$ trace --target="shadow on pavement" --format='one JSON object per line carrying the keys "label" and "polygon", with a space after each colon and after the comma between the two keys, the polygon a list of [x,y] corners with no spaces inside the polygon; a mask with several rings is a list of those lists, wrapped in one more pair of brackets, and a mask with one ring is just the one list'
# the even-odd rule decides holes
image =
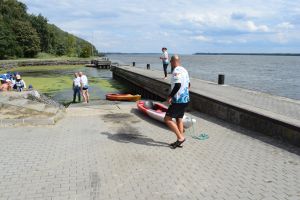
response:
{"label": "shadow on pavement", "polygon": [[133,143],[141,145],[153,146],[158,147],[168,147],[169,149],[169,145],[168,143],[156,141],[151,138],[146,137],[148,136],[143,135],[135,128],[127,124],[126,126],[120,127],[117,131],[117,133],[103,132],[100,134],[105,135],[110,139],[117,142],[124,143]]}

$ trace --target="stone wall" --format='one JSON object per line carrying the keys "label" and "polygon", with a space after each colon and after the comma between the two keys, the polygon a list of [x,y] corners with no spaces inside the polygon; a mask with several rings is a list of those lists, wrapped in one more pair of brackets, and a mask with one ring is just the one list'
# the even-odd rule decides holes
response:
{"label": "stone wall", "polygon": [[0,69],[9,69],[22,66],[38,66],[61,65],[82,65],[89,64],[90,62],[90,60],[27,60],[29,61],[24,61],[4,62],[0,64]]}

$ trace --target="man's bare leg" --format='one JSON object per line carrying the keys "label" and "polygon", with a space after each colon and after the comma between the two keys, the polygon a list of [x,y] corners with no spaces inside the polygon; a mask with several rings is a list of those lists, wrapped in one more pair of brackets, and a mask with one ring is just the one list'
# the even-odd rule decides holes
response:
{"label": "man's bare leg", "polygon": [[184,135],[184,130],[182,118],[177,118],[176,120],[177,126],[181,134],[181,138],[185,138]]}
{"label": "man's bare leg", "polygon": [[89,103],[89,94],[87,89],[86,91],[87,103]]}
{"label": "man's bare leg", "polygon": [[[172,131],[176,134],[177,138],[177,140],[182,141],[184,140],[183,134],[181,134],[181,132],[177,125],[178,124],[173,121],[172,122],[172,118],[168,116],[165,116],[164,120],[165,122]],[[183,127],[182,130],[183,132]]]}
{"label": "man's bare leg", "polygon": [[82,94],[84,99],[84,102],[87,103],[86,90],[83,90]]}

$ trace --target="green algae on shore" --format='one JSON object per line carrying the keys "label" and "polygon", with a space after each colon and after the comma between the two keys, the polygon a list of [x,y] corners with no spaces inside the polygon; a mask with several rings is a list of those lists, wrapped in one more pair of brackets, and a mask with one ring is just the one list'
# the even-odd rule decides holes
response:
{"label": "green algae on shore", "polygon": [[52,77],[35,77],[25,76],[23,78],[28,86],[30,84],[36,89],[43,93],[45,93],[47,94],[62,90],[67,89],[71,89],[72,87],[72,77],[68,76],[59,76],[54,78]]}
{"label": "green algae on shore", "polygon": [[[82,71],[83,73],[87,75],[89,82],[89,90],[91,99],[104,99],[106,93],[115,93],[122,92],[126,91],[126,87],[121,84],[117,81],[111,78],[111,72],[107,70],[100,70],[93,68],[88,68],[81,65],[59,65],[57,66],[38,66],[20,67],[9,70],[11,72],[19,72],[26,83],[27,87],[30,85],[35,89],[48,96],[62,103],[68,103],[72,99],[73,95],[72,85],[74,76],[74,72]],[[6,73],[7,71],[2,70],[0,73]]]}
{"label": "green algae on shore", "polygon": [[105,92],[111,92],[115,90],[122,90],[125,88],[121,84],[114,80],[110,79],[100,79],[95,77],[91,77],[89,80],[91,86],[94,86],[99,88]]}
{"label": "green algae on shore", "polygon": [[[25,80],[27,85],[31,84],[36,89],[42,92],[43,93],[48,93],[46,94],[52,93],[58,91],[69,89],[71,90],[72,88],[72,77],[70,76],[59,76],[54,78],[52,77],[33,77],[28,76],[24,77],[24,81]],[[94,77],[90,77],[92,78],[89,78],[89,86],[95,89],[98,88],[104,92],[112,92],[124,89],[124,87],[113,80],[107,80]]]}

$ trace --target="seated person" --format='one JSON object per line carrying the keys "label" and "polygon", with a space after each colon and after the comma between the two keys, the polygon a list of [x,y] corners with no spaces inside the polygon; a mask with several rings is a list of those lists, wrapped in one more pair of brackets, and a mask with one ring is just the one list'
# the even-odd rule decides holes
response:
{"label": "seated person", "polygon": [[21,77],[18,73],[16,76],[16,80],[13,88],[20,92],[24,90],[26,87],[25,81],[21,79]]}
{"label": "seated person", "polygon": [[8,79],[6,80],[1,80],[0,92],[1,91],[9,91],[11,89],[10,84]]}

